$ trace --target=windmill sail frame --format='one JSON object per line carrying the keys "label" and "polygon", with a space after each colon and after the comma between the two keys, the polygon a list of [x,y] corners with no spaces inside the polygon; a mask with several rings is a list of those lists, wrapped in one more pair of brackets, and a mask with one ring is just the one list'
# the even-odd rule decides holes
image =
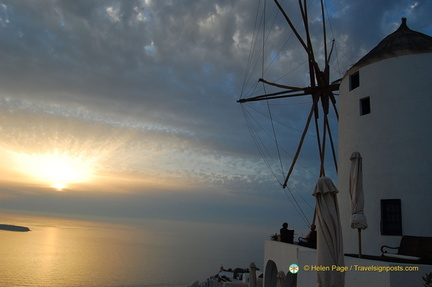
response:
{"label": "windmill sail frame", "polygon": [[[312,105],[294,156],[282,186],[286,188],[289,180],[301,151],[302,147],[312,119],[314,118],[320,162],[320,172],[319,176],[325,176],[326,172],[324,163],[325,159],[327,136],[331,147],[331,151],[336,171],[337,173],[337,163],[335,147],[328,118],[330,107],[332,105],[336,115],[336,119],[338,119],[338,115],[335,96],[334,92],[339,90],[340,79],[330,83],[330,68],[329,64],[334,46],[334,39],[330,51],[328,50],[327,43],[325,11],[323,0],[320,0],[323,33],[324,57],[324,70],[320,69],[314,53],[309,26],[307,0],[299,0],[299,6],[305,31],[305,40],[300,34],[278,0],[273,0],[284,17],[290,28],[303,48],[307,55],[310,81],[310,86],[306,87],[298,87],[271,82],[260,77],[259,81],[266,85],[282,89],[281,91],[252,97],[239,99],[237,102],[242,103],[277,99],[310,95],[312,98]],[[321,103],[323,119],[323,125],[320,132],[318,120],[320,114],[319,109],[319,103]]]}

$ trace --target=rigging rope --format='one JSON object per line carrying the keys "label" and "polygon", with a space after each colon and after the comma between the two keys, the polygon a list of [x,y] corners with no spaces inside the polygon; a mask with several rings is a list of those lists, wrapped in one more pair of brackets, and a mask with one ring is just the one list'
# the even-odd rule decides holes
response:
{"label": "rigging rope", "polygon": [[[335,47],[336,59],[336,64],[337,68],[336,70],[340,78],[344,75],[344,71],[343,73],[340,67],[340,64],[336,46]],[[335,39],[332,23],[331,18],[329,15],[326,3],[324,0],[325,11],[327,15],[327,18],[329,23],[330,29],[333,39]]]}
{"label": "rigging rope", "polygon": [[[260,136],[256,133],[252,124],[252,122],[251,118],[254,119],[247,111],[242,104],[242,109],[245,119],[247,119],[247,123],[248,129],[250,132],[253,140],[256,146],[261,157],[264,161],[267,167],[270,171],[279,184],[282,184],[279,179],[278,177],[273,170],[272,165],[270,161],[271,158],[270,153],[266,147],[266,146],[262,141]],[[255,121],[258,125],[259,125],[259,122]]]}
{"label": "rigging rope", "polygon": [[[275,161],[270,161],[271,158],[270,153],[266,147],[260,136],[259,136],[252,123],[253,121],[257,125],[262,129],[263,129],[259,121],[250,114],[245,107],[245,105],[242,105],[242,110],[246,119],[247,119],[248,127],[256,146],[261,157],[264,161],[267,167],[270,171],[278,183],[282,186],[282,183],[279,178],[274,171],[272,167],[275,165]],[[293,207],[307,226],[310,226],[310,222],[303,209],[297,200],[295,195],[293,193],[295,192],[305,202],[307,206],[313,210],[313,208],[304,198],[294,187],[288,187],[287,189],[283,189],[284,194],[288,199]],[[278,149],[282,149],[282,148],[277,142]],[[307,169],[306,170],[313,174],[313,173]],[[266,135],[270,137],[270,133]],[[270,138],[275,139],[274,136]]]}
{"label": "rigging rope", "polygon": [[[255,17],[254,27],[253,31],[253,35],[249,52],[247,63],[246,71],[244,77],[242,86],[241,91],[241,97],[244,95],[245,89],[250,80],[252,76],[252,73],[248,73],[249,70],[252,62],[252,58],[254,54],[256,43],[257,36],[256,38],[255,33],[257,30],[257,26],[259,13],[259,9],[261,5],[259,0],[257,10]],[[247,75],[249,74],[249,78]]]}
{"label": "rigging rope", "polygon": [[[309,208],[313,209],[316,208],[311,205],[310,204],[295,187],[296,186],[291,186],[291,189],[297,193],[298,195]],[[305,188],[308,190],[313,190],[313,187],[309,187],[311,188]]]}
{"label": "rigging rope", "polygon": [[[265,56],[264,58],[265,52],[265,41],[266,23],[266,5],[267,1],[264,1],[264,5],[263,18],[263,28],[262,45],[262,55],[261,60],[262,58],[261,73],[261,78],[263,78],[264,72],[264,68]],[[265,86],[264,87],[265,89]]]}
{"label": "rigging rope", "polygon": [[[261,125],[260,121],[256,118],[250,112],[246,114],[248,115],[247,119],[245,116],[245,120],[249,121],[250,126],[251,128],[251,132],[255,134],[253,135],[258,138],[262,138],[258,135],[258,133],[254,128],[254,126],[250,123],[252,122],[251,118],[256,123],[257,127],[259,127],[270,139],[274,141],[274,139],[268,131]],[[256,109],[251,105],[249,106],[246,104],[242,104],[242,109],[244,109],[244,113],[246,112],[246,108],[252,109],[255,113],[259,114],[265,117],[268,117],[268,114],[266,114]],[[293,130],[300,133],[302,132],[301,130],[297,129],[277,120],[273,119],[273,122],[275,122]],[[312,176],[316,176],[316,172],[313,172],[304,165],[299,161],[297,164],[299,165]],[[279,150],[284,152],[285,153],[293,160],[293,156],[291,156],[289,151],[279,144],[278,146]],[[308,137],[316,137],[312,134],[308,134]],[[263,141],[261,139],[260,142],[264,145]],[[285,176],[285,172],[283,176],[284,177]],[[270,152],[269,155],[271,157]]]}
{"label": "rigging rope", "polygon": [[279,160],[281,171],[283,176],[285,174],[283,165],[282,158],[280,152],[278,140],[275,129],[272,115],[271,110],[269,106],[268,100],[267,102],[267,106],[271,123],[273,134],[273,135],[275,142],[276,147]]}
{"label": "rigging rope", "polygon": [[293,195],[292,192],[288,186],[289,194],[291,195],[291,199],[288,195],[285,189],[283,189],[285,194],[291,202],[303,220],[306,224],[308,226],[310,226],[310,223],[302,209],[297,201]]}
{"label": "rigging rope", "polygon": [[[285,194],[295,209],[305,222],[310,226],[310,222],[293,194],[293,189],[308,206],[312,208],[309,204],[294,187],[288,187],[286,180],[283,185],[274,171],[275,167],[279,165],[278,169],[284,174],[284,165],[282,159],[281,151],[288,153],[279,143],[276,131],[275,123],[279,123],[289,127],[289,126],[274,119],[269,101],[266,101],[267,109],[267,115],[257,110],[250,106],[250,108],[264,115],[270,119],[272,134],[268,133],[260,123],[246,108],[245,104],[241,105],[243,114],[252,137],[260,155],[271,172],[279,184],[287,187],[289,193],[283,188]],[[247,93],[255,94],[262,89],[266,95],[266,86],[259,87],[259,82],[254,82],[251,88],[247,87],[254,73],[258,73],[257,65],[261,62],[261,78],[264,78],[264,74],[269,70],[272,65],[281,55],[294,33],[292,30],[287,39],[283,45],[276,54],[265,67],[265,50],[267,49],[266,42],[269,38],[272,32],[279,12],[274,17],[269,31],[267,31],[267,2],[259,0],[253,31],[253,38],[250,44],[250,51],[247,62],[247,72],[245,75],[241,91],[241,98]],[[336,162],[333,140],[331,136],[330,125],[326,116],[324,116],[323,129],[324,137],[321,143],[317,119],[315,123],[317,131],[317,137],[321,162],[324,163],[324,154],[327,132],[333,152],[333,160]],[[271,154],[262,138],[256,129],[257,126],[263,130],[272,140],[276,146],[277,156],[279,160],[278,165]],[[308,59],[298,66],[277,79],[278,81],[308,63]],[[326,6],[322,14],[323,20],[326,13],[331,31],[334,39],[333,29]],[[259,48],[258,40],[259,36],[259,29],[262,29],[262,48],[261,53],[258,52]],[[304,167],[300,162],[299,164],[307,171],[315,176],[317,175]],[[336,61],[339,68],[339,60],[336,48]],[[324,174],[323,166],[320,166],[320,174]],[[255,53],[261,54],[261,57],[254,58]],[[301,24],[302,20],[301,18],[295,27],[296,28]],[[337,115],[336,105],[333,101],[333,107]],[[264,11],[261,15],[259,12],[260,8]],[[308,7],[315,1],[310,1]],[[318,70],[318,66],[313,68]],[[302,134],[303,139],[306,134]],[[314,99],[315,107],[317,104]],[[340,75],[340,67],[338,71]],[[328,55],[325,55],[326,59]]]}

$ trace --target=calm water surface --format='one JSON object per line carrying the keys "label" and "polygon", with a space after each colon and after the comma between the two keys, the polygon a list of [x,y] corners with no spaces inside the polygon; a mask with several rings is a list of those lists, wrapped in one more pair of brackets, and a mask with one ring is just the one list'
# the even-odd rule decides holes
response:
{"label": "calm water surface", "polygon": [[[11,287],[37,286],[56,287],[105,286],[109,287],[156,286],[183,286],[197,279],[202,280],[216,273],[222,264],[227,267],[246,267],[253,261],[261,265],[263,238],[256,234],[256,230],[220,225],[207,226],[202,224],[183,223],[164,221],[143,221],[137,225],[125,225],[73,220],[19,215],[0,214],[0,223],[28,226],[33,231],[23,232],[0,231],[0,286]],[[245,242],[248,237],[257,239]]]}

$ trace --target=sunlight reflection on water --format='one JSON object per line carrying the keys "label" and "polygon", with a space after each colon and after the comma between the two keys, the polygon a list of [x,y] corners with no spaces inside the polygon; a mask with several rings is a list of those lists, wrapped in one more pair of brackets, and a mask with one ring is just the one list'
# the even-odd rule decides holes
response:
{"label": "sunlight reflection on water", "polygon": [[197,279],[202,280],[216,273],[221,264],[240,264],[244,266],[228,266],[232,267],[245,267],[251,262],[251,253],[259,259],[263,253],[255,246],[251,246],[252,250],[245,249],[239,240],[245,235],[243,229],[237,236],[231,231],[225,233],[223,229],[213,228],[210,233],[196,231],[196,225],[185,224],[180,227],[175,227],[179,223],[160,222],[155,226],[136,226],[50,218],[23,216],[0,214],[2,223],[28,226],[33,231],[27,232],[0,231],[0,266],[9,266],[0,270],[0,286],[20,287],[24,286],[39,287],[120,286],[183,286]]}

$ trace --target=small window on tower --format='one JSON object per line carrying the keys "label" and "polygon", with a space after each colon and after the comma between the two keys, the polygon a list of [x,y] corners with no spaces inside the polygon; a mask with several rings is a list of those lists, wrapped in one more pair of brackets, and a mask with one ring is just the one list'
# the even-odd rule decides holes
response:
{"label": "small window on tower", "polygon": [[358,87],[359,87],[360,83],[359,72],[357,72],[355,73],[350,76],[350,91]]}
{"label": "small window on tower", "polygon": [[371,112],[370,103],[370,97],[367,97],[360,99],[360,115],[362,116],[370,113]]}
{"label": "small window on tower", "polygon": [[381,235],[402,235],[402,222],[401,199],[382,199],[381,202]]}

